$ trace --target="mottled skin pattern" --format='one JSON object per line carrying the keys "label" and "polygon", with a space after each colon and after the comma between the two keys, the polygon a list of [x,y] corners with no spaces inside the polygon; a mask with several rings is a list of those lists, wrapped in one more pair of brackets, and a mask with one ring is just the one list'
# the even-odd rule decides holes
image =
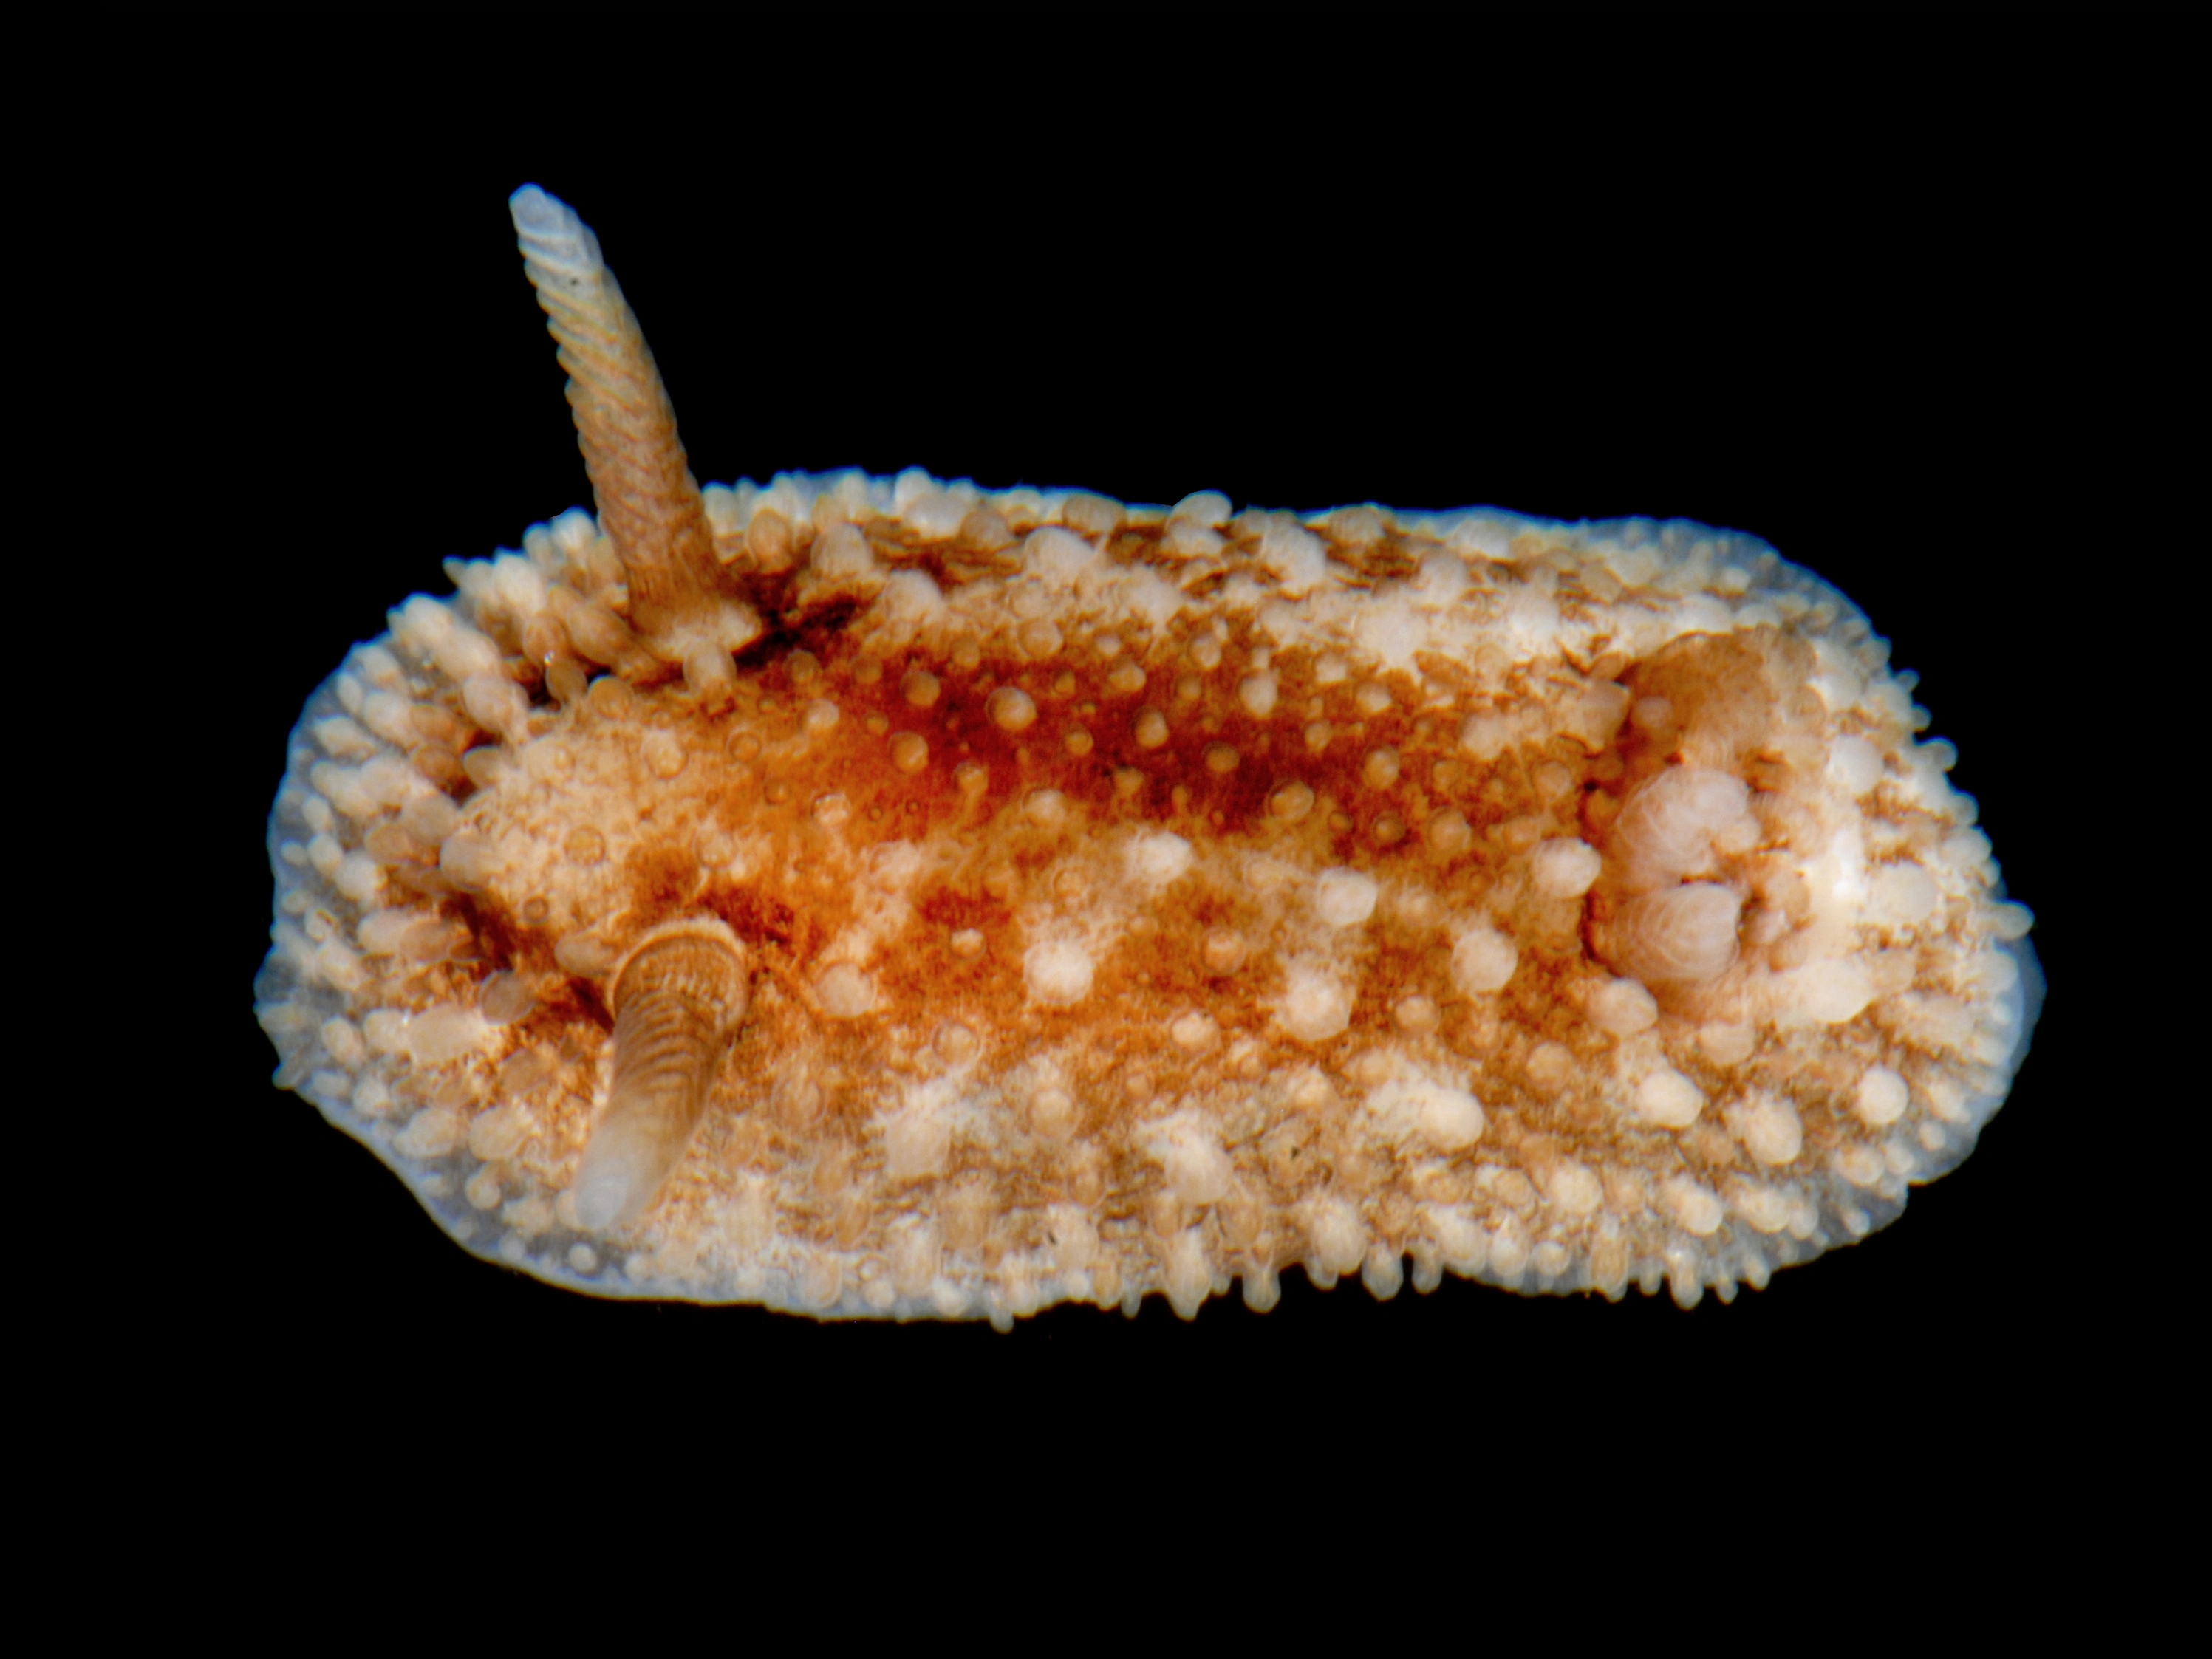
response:
{"label": "mottled skin pattern", "polygon": [[[409,688],[415,761],[392,788],[456,801],[444,848],[406,834],[407,804],[314,815],[381,854],[378,943],[399,910],[441,919],[446,931],[358,959],[347,1004],[369,1056],[348,1119],[404,1157],[410,1143],[478,1243],[600,1289],[764,1300],[821,1310],[1018,1312],[1067,1295],[1111,1303],[1158,1287],[1188,1307],[1239,1274],[1264,1302],[1282,1264],[1391,1287],[1408,1255],[1419,1283],[1449,1264],[1528,1286],[1618,1290],[1632,1277],[1733,1284],[1886,1219],[1910,1177],[1947,1166],[1971,1140],[1972,1114],[1920,1109],[1934,1147],[1869,1125],[1853,1092],[1871,1064],[1991,1094],[2013,1047],[1990,946],[2008,919],[1988,888],[1928,767],[1911,771],[1910,710],[1848,722],[1890,757],[1866,819],[1873,858],[1927,860],[1942,898],[1918,923],[1823,915],[1796,873],[1838,811],[1813,647],[1775,624],[1677,639],[1638,661],[1604,648],[1529,663],[1434,660],[1399,673],[1260,631],[1261,611],[1194,605],[1158,629],[1028,627],[1013,557],[872,525],[876,574],[929,567],[951,601],[975,586],[985,601],[918,630],[837,592],[802,602],[791,571],[757,574],[755,600],[786,625],[744,653],[725,708],[666,677],[600,675],[569,704],[536,703],[518,744],[485,742],[436,672],[380,653],[354,676],[364,706],[379,676]],[[636,1229],[586,1240],[562,1224],[562,1203],[609,1067],[605,976],[636,934],[684,914],[720,916],[750,951],[754,1001],[691,1146]],[[1598,848],[1639,780],[1692,760],[1746,776],[1760,842],[1711,863],[1753,897],[1733,968],[1713,985],[1659,987],[1656,1024],[1621,1036],[1591,1022],[1621,859],[1616,848],[1586,895],[1547,896],[1530,877],[1538,848],[1570,837]],[[1542,569],[1565,626],[1596,627],[1607,583],[1562,535],[1528,532],[1453,600],[1469,626]],[[1759,1012],[1759,994],[1844,927],[1881,996],[1836,1024]],[[449,1058],[415,1058],[390,1011],[470,1005],[495,971],[516,973],[532,1006]],[[1794,1102],[1804,1147],[1778,1172],[1747,1151],[1727,1107],[1765,1089]],[[1501,925],[1516,955],[1503,987],[1469,992],[1454,975],[1454,929],[1475,915]],[[1637,1115],[1631,1073],[1665,1062],[1711,1102],[1681,1131]],[[1293,962],[1350,991],[1341,1031],[1301,1037],[1282,1005]],[[1474,1095],[1481,1133],[1452,1146],[1389,1106],[1412,1086]],[[1025,968],[1034,946],[1064,939],[1091,965],[1089,987],[1065,1001],[1038,994]],[[1351,584],[1418,568],[1421,537],[1330,548]],[[1333,868],[1374,878],[1372,913],[1344,927],[1318,918],[1316,878]],[[516,650],[526,626],[484,586],[472,611],[519,684],[545,681]],[[301,782],[380,744],[353,720],[301,753]],[[1103,558],[1170,568],[1158,524],[1119,527]],[[1676,1177],[1735,1210],[1702,1237],[1666,1207]],[[605,562],[574,519],[533,548],[572,571]],[[1164,830],[1188,844],[1188,865],[1157,879],[1137,869],[1140,836]],[[1472,709],[1523,711],[1516,739],[1489,757]],[[1268,519],[1229,523],[1223,568],[1256,556]],[[1027,723],[993,718],[994,692],[1027,692]],[[1273,702],[1248,689],[1261,652]],[[726,534],[732,566],[761,562]]]}
{"label": "mottled skin pattern", "polygon": [[[270,824],[279,914],[258,1007],[292,1085],[384,1156],[468,1248],[593,1292],[750,1301],[819,1314],[1014,1317],[1065,1298],[1129,1308],[1156,1290],[1187,1316],[1234,1280],[1263,1309],[1292,1262],[1323,1285],[1355,1270],[1378,1295],[1452,1270],[1528,1291],[1669,1287],[1686,1304],[1866,1234],[1969,1150],[2023,1051],[2037,992],[2023,910],[2002,901],[1989,851],[1863,617],[1754,540],[1681,525],[1550,526],[1492,512],[1413,520],[1366,507],[1298,520],[1197,496],[1176,510],[849,474],[705,491],[714,629],[684,639],[635,629],[623,553],[581,513],[532,531],[521,554],[454,566],[455,600],[412,600],[309,702]],[[709,1080],[630,1211],[609,1222],[576,1196],[583,1149],[610,1121],[617,991],[640,941],[675,924],[688,958],[660,976],[694,1002],[626,1014]]]}

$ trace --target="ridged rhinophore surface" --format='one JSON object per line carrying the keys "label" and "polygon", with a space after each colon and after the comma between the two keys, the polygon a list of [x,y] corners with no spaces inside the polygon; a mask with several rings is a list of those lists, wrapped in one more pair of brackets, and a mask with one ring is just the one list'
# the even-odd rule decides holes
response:
{"label": "ridged rhinophore surface", "polygon": [[733,649],[750,642],[759,629],[748,612],[726,617],[700,575],[713,568],[710,529],[677,434],[674,412],[637,321],[601,257],[596,239],[567,205],[530,186],[514,198],[512,211],[527,276],[538,293],[569,380],[568,390],[605,532],[625,565],[629,623],[654,642],[690,634]]}
{"label": "ridged rhinophore surface", "polygon": [[[270,824],[278,913],[259,1008],[291,1085],[384,1156],[468,1248],[591,1291],[749,1301],[820,1314],[1013,1317],[1064,1299],[1129,1307],[1155,1291],[1187,1315],[1235,1281],[1262,1308],[1291,1264],[1324,1284],[1356,1271],[1378,1295],[1452,1271],[1523,1290],[1723,1293],[1875,1230],[1970,1150],[2023,1054],[2039,988],[2018,907],[1881,641],[1849,601],[1754,538],[1682,523],[1550,524],[1503,513],[1239,512],[1211,493],[1150,508],[1068,491],[988,490],[909,474],[797,476],[702,492],[705,555],[665,526],[631,546],[574,511],[489,560],[457,563],[452,599],[413,598],[308,701]],[[654,626],[639,625],[639,574],[673,558],[685,573]]]}
{"label": "ridged rhinophore surface", "polygon": [[580,1226],[594,1231],[629,1224],[651,1202],[696,1131],[719,1065],[746,1011],[750,998],[744,949],[725,924],[708,916],[663,923],[636,945],[613,976],[613,1062],[607,1107],[596,1121],[580,1162],[574,1207]]}

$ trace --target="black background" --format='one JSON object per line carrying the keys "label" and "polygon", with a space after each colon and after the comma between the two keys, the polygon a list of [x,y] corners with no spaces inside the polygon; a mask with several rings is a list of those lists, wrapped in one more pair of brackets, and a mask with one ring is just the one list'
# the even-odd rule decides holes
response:
{"label": "black background", "polygon": [[[2112,571],[2119,505],[2178,464],[2173,434],[2134,423],[2132,380],[2160,379],[2178,203],[2163,195],[2170,137],[2123,87],[2160,49],[2035,18],[1947,23],[1570,15],[1540,24],[1289,21],[1158,30],[1113,21],[927,25],[857,18],[716,34],[675,15],[481,23],[202,20],[140,46],[126,283],[89,357],[124,473],[152,483],[167,599],[208,639],[189,697],[222,732],[185,768],[208,904],[205,957],[179,994],[198,1037],[171,1085],[155,1183],[179,1214],[174,1284],[194,1337],[249,1401],[469,1420],[487,1401],[589,1413],[683,1410],[688,1435],[764,1410],[801,1445],[852,1429],[1006,1461],[1083,1425],[1156,1417],[1218,1465],[1259,1455],[1287,1425],[1331,1435],[1332,1457],[1399,1457],[1425,1432],[1462,1450],[1603,1435],[1633,1462],[1654,1420],[1726,1472],[1838,1431],[1845,1483],[1879,1477],[1935,1433],[1994,1439],[2063,1399],[2114,1319],[2105,1295],[2137,1217],[2094,1127],[2109,1110],[2061,766],[2105,740],[2081,681],[2084,586]],[[2051,991],[2033,1054],[1976,1154],[1884,1232],[1723,1305],[1519,1297],[1457,1281],[1378,1305],[1354,1284],[1318,1295],[1293,1275],[1264,1319],[1228,1297],[1186,1326],[1155,1299],[1137,1317],[1062,1307],[1018,1326],[825,1324],[746,1309],[598,1302],[466,1256],[369,1154],[275,1090],[247,989],[267,942],[266,811],[301,700],[408,592],[447,591],[439,561],[516,545],[525,526],[589,498],[544,325],[514,255],[504,198],[526,179],[567,198],[594,227],[658,354],[702,481],[853,465],[1168,501],[1204,487],[1259,506],[1496,504],[1540,516],[1680,515],[1756,532],[1858,601],[1911,670],[2035,930]],[[2133,641],[2091,635],[2095,674],[2124,677]]]}

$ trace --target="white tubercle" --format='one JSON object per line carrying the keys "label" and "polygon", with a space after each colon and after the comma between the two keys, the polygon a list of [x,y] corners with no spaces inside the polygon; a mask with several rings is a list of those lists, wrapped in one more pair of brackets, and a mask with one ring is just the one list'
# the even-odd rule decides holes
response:
{"label": "white tubercle", "polygon": [[1456,936],[1450,957],[1454,982],[1464,992],[1475,995],[1499,990],[1510,980],[1517,964],[1519,951],[1512,940],[1485,922],[1466,926]]}
{"label": "white tubercle", "polygon": [[1124,856],[1130,876],[1148,888],[1158,889],[1175,881],[1192,866],[1194,849],[1186,838],[1168,830],[1139,832],[1128,843]]}
{"label": "white tubercle", "polygon": [[1374,878],[1359,871],[1340,867],[1327,870],[1315,881],[1314,908],[1323,921],[1334,927],[1353,927],[1367,921],[1376,908],[1379,890]]}
{"label": "white tubercle", "polygon": [[1308,1042],[1321,1042],[1340,1034],[1349,1024],[1353,1000],[1352,991],[1323,969],[1311,964],[1300,963],[1291,966],[1275,1009],[1277,1019],[1291,1036]]}
{"label": "white tubercle", "polygon": [[1558,898],[1579,897],[1595,884],[1602,868],[1602,859],[1595,848],[1577,839],[1557,838],[1541,842],[1531,855],[1531,877],[1539,892]]}
{"label": "white tubercle", "polygon": [[1030,995],[1042,1003],[1061,1006],[1076,1004],[1090,994],[1096,968],[1090,953],[1081,944],[1070,940],[1043,941],[1030,947],[1024,957],[1024,979]]}

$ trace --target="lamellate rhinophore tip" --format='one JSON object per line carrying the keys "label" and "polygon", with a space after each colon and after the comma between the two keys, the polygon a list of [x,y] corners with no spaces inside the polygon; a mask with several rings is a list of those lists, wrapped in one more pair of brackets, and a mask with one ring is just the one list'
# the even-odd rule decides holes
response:
{"label": "lamellate rhinophore tip", "polygon": [[710,916],[679,920],[656,928],[636,945],[614,978],[614,1074],[607,1109],[592,1127],[580,1164],[574,1204],[580,1224],[595,1231],[629,1225],[649,1206],[688,1145],[700,1119],[714,1073],[744,1016],[749,1000],[744,948],[726,925]]}
{"label": "lamellate rhinophore tip", "polygon": [[611,542],[627,575],[630,624],[655,658],[676,664],[702,643],[721,652],[740,648],[761,631],[756,614],[723,590],[701,491],[688,466],[666,391],[635,317],[601,254],[596,237],[569,206],[532,184],[513,194],[508,204],[524,264],[569,377],[567,391],[603,532]]}

